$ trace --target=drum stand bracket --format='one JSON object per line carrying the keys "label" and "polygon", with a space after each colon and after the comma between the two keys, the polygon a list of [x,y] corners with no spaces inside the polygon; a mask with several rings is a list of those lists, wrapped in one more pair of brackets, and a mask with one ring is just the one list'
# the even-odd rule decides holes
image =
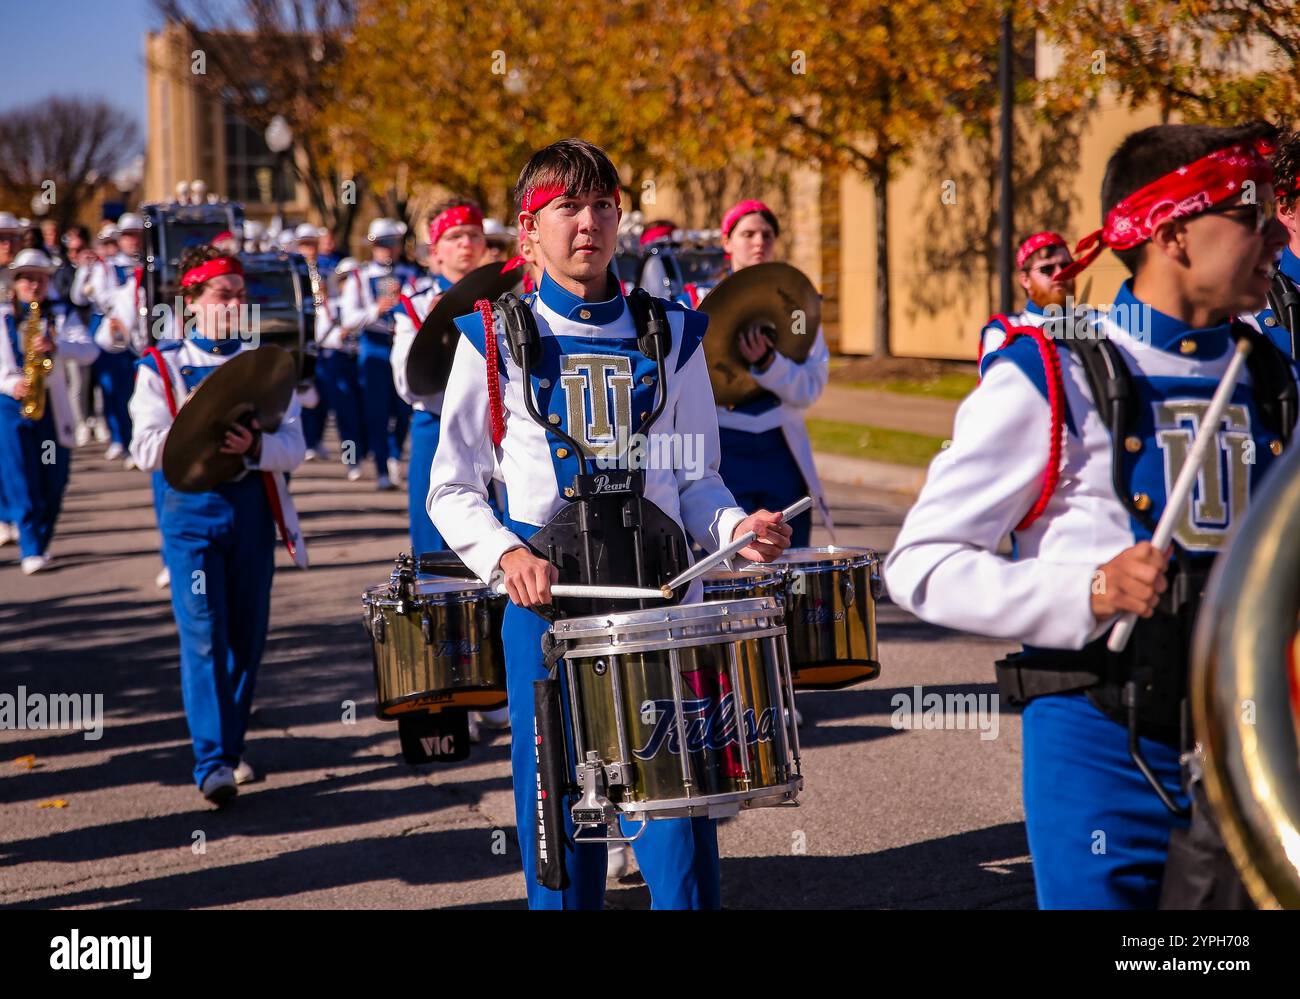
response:
{"label": "drum stand bracket", "polygon": [[620,812],[604,791],[609,784],[625,784],[622,764],[603,765],[597,752],[592,751],[587,754],[586,762],[577,768],[576,775],[581,794],[570,810],[575,826],[574,843],[631,843],[639,839],[646,829],[647,821],[643,819],[636,833],[631,836],[580,836],[582,830],[603,825],[613,828],[622,828],[616,825]]}

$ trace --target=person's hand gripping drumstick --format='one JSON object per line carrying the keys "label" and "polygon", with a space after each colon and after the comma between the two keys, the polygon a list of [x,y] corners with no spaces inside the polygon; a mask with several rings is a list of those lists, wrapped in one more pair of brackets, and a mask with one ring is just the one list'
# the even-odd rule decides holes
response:
{"label": "person's hand gripping drumstick", "polygon": [[[1121,587],[1128,587],[1131,599],[1137,596],[1146,607],[1141,616],[1148,617],[1153,613],[1158,597],[1166,588],[1163,571],[1175,526],[1183,514],[1207,452],[1216,438],[1223,415],[1243,368],[1250,349],[1250,342],[1243,338],[1237,342],[1236,352],[1214,395],[1168,498],[1163,512],[1150,542],[1135,545],[1101,568],[1108,586],[1112,576],[1106,570],[1116,566],[1115,578]],[[1138,614],[1131,607],[1112,629],[1107,645],[1111,652],[1123,652],[1135,625]],[[1159,579],[1145,586],[1157,586],[1154,598],[1139,584],[1154,571],[1159,571]],[[1124,566],[1115,565],[1128,556]]]}

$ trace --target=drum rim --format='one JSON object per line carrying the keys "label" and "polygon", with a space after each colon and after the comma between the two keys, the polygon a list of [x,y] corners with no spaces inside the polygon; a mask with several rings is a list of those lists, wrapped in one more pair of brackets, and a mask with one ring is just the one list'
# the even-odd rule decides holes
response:
{"label": "drum rim", "polygon": [[[833,568],[858,568],[878,564],[879,558],[877,551],[866,547],[832,545],[789,549],[769,564],[782,567],[786,571],[813,572]],[[794,561],[795,553],[814,553],[823,557],[803,562]]]}
{"label": "drum rim", "polygon": [[[382,583],[367,588],[363,593],[363,603],[370,606],[388,607],[405,601],[416,605],[466,603],[473,602],[480,598],[493,596],[486,584],[452,577],[438,577],[420,576],[415,580],[411,597],[404,599],[389,595],[390,583]],[[422,589],[429,584],[460,584],[453,587],[432,590]],[[432,597],[442,599],[428,599]]]}
{"label": "drum rim", "polygon": [[[720,601],[700,601],[688,604],[671,605],[643,610],[580,616],[558,620],[549,628],[557,639],[584,637],[608,632],[617,625],[627,629],[644,629],[668,627],[675,624],[701,623],[713,620],[727,620],[743,614],[783,616],[783,604],[774,596],[759,596]],[[715,613],[700,613],[704,609]]]}

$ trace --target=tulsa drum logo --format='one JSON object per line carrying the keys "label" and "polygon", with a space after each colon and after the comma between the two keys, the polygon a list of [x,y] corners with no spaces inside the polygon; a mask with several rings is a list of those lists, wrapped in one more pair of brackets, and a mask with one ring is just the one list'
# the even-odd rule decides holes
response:
{"label": "tulsa drum logo", "polygon": [[[720,699],[709,698],[683,699],[683,722],[688,752],[692,754],[706,750],[719,751],[738,743],[735,694],[727,691]],[[643,707],[643,716],[654,718],[652,729],[644,745],[634,750],[634,756],[639,760],[653,760],[666,745],[670,754],[681,754],[674,700],[670,698],[650,700]],[[776,722],[776,708],[768,706],[757,717],[753,708],[744,711],[745,740],[749,744],[772,741]]]}

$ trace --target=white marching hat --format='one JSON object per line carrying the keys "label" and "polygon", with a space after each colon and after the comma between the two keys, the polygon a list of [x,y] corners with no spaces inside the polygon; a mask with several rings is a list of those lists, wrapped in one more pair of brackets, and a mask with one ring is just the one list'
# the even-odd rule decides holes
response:
{"label": "white marching hat", "polygon": [[57,269],[48,256],[40,250],[32,249],[24,249],[17,254],[8,269],[13,272],[26,271],[38,271],[47,275],[51,274]]}
{"label": "white marching hat", "polygon": [[16,216],[8,212],[0,212],[0,231],[15,232],[21,231],[21,227]]}
{"label": "white marching hat", "polygon": [[302,223],[295,228],[293,232],[293,236],[296,241],[302,241],[318,239],[325,235],[326,229],[307,223]]}
{"label": "white marching hat", "polygon": [[371,242],[388,238],[394,238],[399,239],[405,235],[406,231],[405,224],[389,218],[376,218],[370,223],[366,239]]}
{"label": "white marching hat", "polygon": [[243,224],[243,236],[245,240],[251,240],[260,239],[264,234],[265,230],[263,225],[259,222],[255,220],[246,220]]}
{"label": "white marching hat", "polygon": [[295,241],[295,235],[293,230],[289,229],[284,229],[277,235],[276,240],[277,245],[283,249],[287,249],[291,247]]}
{"label": "white marching hat", "polygon": [[105,223],[99,230],[96,236],[96,241],[101,242],[116,241],[118,235],[118,231],[115,225],[111,223]]}
{"label": "white marching hat", "polygon": [[143,220],[141,216],[135,213],[128,212],[119,217],[117,224],[118,233],[132,231],[143,230],[144,226]]}
{"label": "white marching hat", "polygon": [[350,257],[345,257],[339,261],[335,268],[335,272],[339,274],[345,274],[355,270],[360,266],[359,262],[354,258]]}
{"label": "white marching hat", "polygon": [[495,236],[512,237],[516,234],[495,218],[488,217],[483,220],[483,229],[485,236]]}

